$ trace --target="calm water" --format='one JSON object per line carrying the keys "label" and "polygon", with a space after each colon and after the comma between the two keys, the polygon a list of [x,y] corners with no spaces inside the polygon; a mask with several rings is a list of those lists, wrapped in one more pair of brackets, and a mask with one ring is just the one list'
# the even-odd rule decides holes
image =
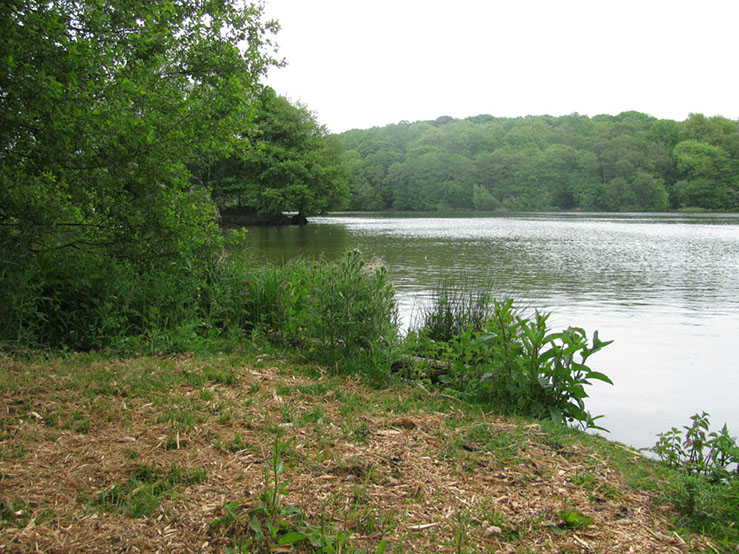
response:
{"label": "calm water", "polygon": [[334,258],[352,247],[385,261],[396,285],[403,320],[406,325],[440,279],[463,274],[492,278],[501,297],[511,296],[521,305],[553,312],[549,321],[555,329],[576,325],[616,341],[591,359],[591,366],[610,375],[616,386],[597,384],[590,389],[589,410],[594,414],[606,414],[602,424],[611,430],[611,438],[639,447],[653,446],[657,433],[686,424],[694,413],[707,411],[715,428],[726,422],[735,437],[739,430],[739,215],[646,215],[530,214],[497,216],[420,216],[375,214],[371,215],[337,215],[312,219],[306,228],[250,229],[251,243],[271,260],[297,256]]}

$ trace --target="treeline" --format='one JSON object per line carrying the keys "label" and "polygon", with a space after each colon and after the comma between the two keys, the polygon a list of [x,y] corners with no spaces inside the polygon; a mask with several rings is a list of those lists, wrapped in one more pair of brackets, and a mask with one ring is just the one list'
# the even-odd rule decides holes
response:
{"label": "treeline", "polygon": [[693,208],[718,211],[739,211],[739,122],[725,118],[693,114],[685,121],[662,120],[632,110],[615,116],[601,115],[591,117],[580,115],[505,118],[482,115],[461,120],[448,117],[412,123],[405,122],[364,130],[350,130],[339,135],[345,146],[350,166],[351,197],[347,209],[363,211],[388,210],[430,211],[437,210],[544,210],[617,211],[661,211]]}

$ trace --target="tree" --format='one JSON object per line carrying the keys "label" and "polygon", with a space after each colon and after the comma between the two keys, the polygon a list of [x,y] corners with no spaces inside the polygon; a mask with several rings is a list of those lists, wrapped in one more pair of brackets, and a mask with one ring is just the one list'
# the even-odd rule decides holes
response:
{"label": "tree", "polygon": [[287,211],[296,211],[305,216],[343,207],[348,197],[348,169],[342,145],[337,137],[331,136],[306,107],[292,104],[269,87],[265,87],[260,91],[256,114],[249,132],[241,134],[245,139],[239,152],[214,164],[219,177],[209,181],[218,205],[226,206],[238,199],[240,204],[252,207],[261,213],[278,214]]}
{"label": "tree", "polygon": [[720,116],[706,118],[703,114],[691,113],[686,121],[680,124],[680,133],[682,140],[693,140],[717,146],[725,146],[731,139],[736,137],[739,126],[739,123]]}
{"label": "tree", "polygon": [[475,210],[482,211],[492,211],[498,208],[499,204],[497,199],[484,187],[482,185],[476,184],[473,188],[473,205]]}
{"label": "tree", "polygon": [[632,183],[632,189],[636,197],[636,206],[637,211],[652,212],[661,212],[669,209],[669,200],[667,192],[663,182],[660,178],[656,178],[645,172],[638,172]]}
{"label": "tree", "polygon": [[677,167],[683,178],[677,187],[679,194],[679,200],[683,205],[712,209],[737,209],[736,187],[732,185],[731,179],[736,179],[737,163],[720,147],[690,139],[680,142],[675,148],[673,152]]}
{"label": "tree", "polygon": [[137,1],[113,0],[103,5],[97,0],[42,2],[19,0],[4,6],[0,110],[0,140],[3,185],[2,222],[6,241],[20,242],[33,253],[50,248],[103,248],[118,255],[152,257],[176,251],[181,245],[172,240],[173,213],[203,194],[192,192],[185,164],[196,156],[223,150],[249,105],[257,79],[272,61],[263,51],[264,36],[274,25],[260,23],[261,7],[239,6],[226,0]]}
{"label": "tree", "polygon": [[[278,28],[274,22],[261,22],[262,7],[228,0],[74,0],[47,1],[15,0],[0,5],[3,40],[0,44],[0,292],[0,327],[23,310],[48,320],[50,311],[80,310],[77,300],[88,295],[90,302],[101,295],[108,277],[124,267],[142,274],[166,267],[170,275],[185,264],[194,275],[204,267],[200,262],[220,246],[211,202],[205,190],[193,187],[187,165],[199,156],[209,157],[227,149],[252,102],[259,77],[277,61],[272,57],[268,36]],[[49,307],[48,295],[64,291],[70,302]]]}
{"label": "tree", "polygon": [[348,209],[358,211],[377,211],[385,208],[381,193],[387,169],[392,163],[387,163],[393,158],[382,156],[383,152],[376,153],[362,159],[357,152],[353,150],[346,153],[349,161],[351,192]]}
{"label": "tree", "polygon": [[408,157],[404,163],[392,165],[388,173],[388,180],[394,184],[394,208],[401,210],[422,211],[426,210],[473,209],[473,163],[463,156],[443,151],[435,151],[431,153]]}

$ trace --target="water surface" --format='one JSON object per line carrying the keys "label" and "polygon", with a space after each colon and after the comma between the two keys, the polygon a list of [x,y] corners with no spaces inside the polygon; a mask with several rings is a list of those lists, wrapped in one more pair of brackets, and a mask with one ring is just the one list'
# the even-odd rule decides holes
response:
{"label": "water surface", "polygon": [[269,259],[285,259],[295,256],[335,258],[348,249],[359,248],[366,256],[383,258],[395,283],[404,323],[408,326],[415,308],[426,300],[431,289],[444,278],[462,276],[492,279],[500,297],[513,297],[519,305],[551,311],[550,324],[556,329],[577,325],[615,342],[591,358],[591,366],[610,375],[616,386],[595,384],[587,405],[593,414],[605,414],[604,425],[611,430],[611,438],[639,447],[653,446],[657,433],[689,423],[691,414],[709,411],[714,428],[726,422],[735,437],[739,432],[739,362],[739,215],[551,214],[417,216],[405,214],[340,214],[312,219],[306,228],[251,228],[248,240]]}

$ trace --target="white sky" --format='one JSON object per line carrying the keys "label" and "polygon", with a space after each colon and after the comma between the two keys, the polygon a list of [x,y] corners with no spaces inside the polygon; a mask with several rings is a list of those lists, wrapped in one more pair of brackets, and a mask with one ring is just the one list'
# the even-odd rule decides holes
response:
{"label": "white sky", "polygon": [[307,105],[332,132],[434,118],[445,115],[461,118],[481,114],[508,116],[618,113],[634,109],[661,118],[683,120],[692,112],[739,119],[739,0],[292,0],[266,0],[266,17],[277,19],[283,27],[275,39],[289,66],[271,70],[265,82],[281,94]]}

